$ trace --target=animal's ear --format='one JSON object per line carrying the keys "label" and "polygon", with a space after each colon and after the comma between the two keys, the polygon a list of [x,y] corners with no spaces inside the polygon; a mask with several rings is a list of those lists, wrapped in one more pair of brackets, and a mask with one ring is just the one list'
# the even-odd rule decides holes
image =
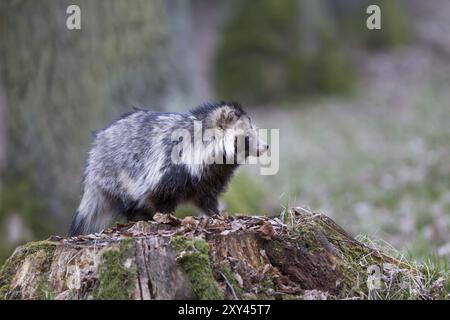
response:
{"label": "animal's ear", "polygon": [[222,112],[219,118],[218,125],[222,128],[226,128],[233,124],[239,119],[239,115],[233,110],[228,110]]}

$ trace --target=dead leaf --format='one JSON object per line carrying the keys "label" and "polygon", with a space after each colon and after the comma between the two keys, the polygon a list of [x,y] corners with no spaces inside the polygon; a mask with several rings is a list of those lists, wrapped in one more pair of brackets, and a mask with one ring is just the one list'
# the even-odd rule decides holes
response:
{"label": "dead leaf", "polygon": [[225,230],[220,233],[220,235],[224,235],[225,236],[232,232],[232,230],[228,230],[230,229],[226,230]]}
{"label": "dead leaf", "polygon": [[233,231],[237,231],[245,228],[244,227],[244,226],[241,221],[237,220],[235,220],[231,222],[231,227]]}
{"label": "dead leaf", "polygon": [[181,222],[178,218],[171,214],[156,213],[153,217],[153,220],[159,223],[164,224],[168,224],[173,226],[177,226],[181,224]]}
{"label": "dead leaf", "polygon": [[258,230],[258,231],[263,239],[269,240],[272,238],[275,233],[275,232],[271,224],[271,223],[266,221]]}
{"label": "dead leaf", "polygon": [[200,220],[199,224],[201,228],[205,229],[206,227],[209,223],[210,218],[208,217],[202,217]]}
{"label": "dead leaf", "polygon": [[187,230],[192,230],[196,228],[199,223],[198,220],[197,220],[191,216],[188,216],[181,220],[181,226],[182,226]]}

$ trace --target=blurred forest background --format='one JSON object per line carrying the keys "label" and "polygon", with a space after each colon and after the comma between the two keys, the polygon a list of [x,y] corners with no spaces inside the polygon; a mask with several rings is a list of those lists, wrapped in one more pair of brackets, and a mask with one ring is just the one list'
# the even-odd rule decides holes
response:
{"label": "blurred forest background", "polygon": [[[261,128],[279,128],[281,143],[280,172],[274,176],[260,176],[258,168],[247,166],[241,169],[223,199],[228,211],[275,215],[288,206],[304,206],[327,214],[351,232],[384,240],[419,260],[434,254],[448,260],[450,250],[450,2],[445,0],[291,0],[225,1],[189,0],[1,0],[0,5],[0,163],[1,177],[0,230],[0,262],[9,254],[17,244],[55,234],[64,235],[78,204],[82,169],[93,131],[103,127],[134,106],[181,112],[208,100],[238,100],[244,104]],[[81,6],[81,30],[69,31],[66,27],[66,9],[71,3]],[[381,30],[368,30],[366,8],[370,3],[381,6]]]}

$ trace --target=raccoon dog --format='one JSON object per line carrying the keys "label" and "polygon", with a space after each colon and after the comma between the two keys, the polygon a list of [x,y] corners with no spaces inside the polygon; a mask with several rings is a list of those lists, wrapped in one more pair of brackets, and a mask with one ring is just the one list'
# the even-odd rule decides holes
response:
{"label": "raccoon dog", "polygon": [[[261,141],[250,118],[238,103],[219,102],[202,105],[185,114],[179,113],[163,113],[140,109],[124,116],[107,127],[97,132],[89,152],[83,175],[81,200],[69,232],[69,236],[98,232],[107,227],[111,220],[123,214],[127,220],[150,220],[155,212],[166,213],[173,212],[178,204],[185,202],[193,203],[207,215],[218,214],[218,196],[225,188],[232,175],[239,165],[237,157],[259,156],[268,149],[268,145]],[[214,135],[208,139],[203,137],[197,146],[192,142],[199,124],[201,124],[200,134],[205,134],[209,129],[213,129]],[[184,132],[175,140],[177,132]],[[183,141],[182,148],[174,152],[175,147],[179,148]]]}

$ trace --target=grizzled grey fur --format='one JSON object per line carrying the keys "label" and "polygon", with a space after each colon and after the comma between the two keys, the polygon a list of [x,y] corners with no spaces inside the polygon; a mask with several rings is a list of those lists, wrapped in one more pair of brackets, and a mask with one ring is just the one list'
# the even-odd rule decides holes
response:
{"label": "grizzled grey fur", "polygon": [[[225,188],[238,164],[205,164],[193,166],[186,164],[176,164],[171,161],[171,152],[175,143],[172,139],[172,131],[182,128],[193,132],[193,120],[201,120],[205,128],[216,127],[226,130],[227,126],[239,124],[252,134],[256,131],[247,115],[238,103],[219,102],[200,106],[186,114],[166,112],[162,113],[139,109],[124,116],[107,127],[97,132],[88,156],[83,175],[81,200],[69,232],[70,236],[98,232],[107,227],[111,220],[122,215],[128,220],[151,219],[155,212],[168,213],[174,211],[177,205],[183,202],[193,203],[206,214],[219,213],[218,204],[218,196]],[[263,145],[266,150],[268,145]]]}

